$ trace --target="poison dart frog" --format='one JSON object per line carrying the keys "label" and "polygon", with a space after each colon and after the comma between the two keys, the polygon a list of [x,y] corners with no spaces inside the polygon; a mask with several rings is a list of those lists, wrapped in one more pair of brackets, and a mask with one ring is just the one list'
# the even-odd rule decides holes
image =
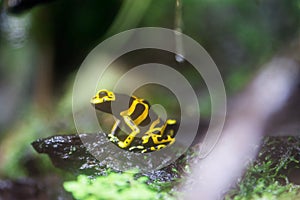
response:
{"label": "poison dart frog", "polygon": [[162,120],[154,111],[150,109],[150,105],[146,100],[133,96],[129,96],[124,94],[120,94],[104,89],[97,91],[95,96],[91,99],[91,103],[96,109],[113,115],[115,120],[110,133],[108,136],[109,140],[119,147],[130,151],[144,153],[156,151],[166,147],[166,146],[171,145],[175,142],[175,136],[178,129],[178,124],[176,120],[172,119]]}

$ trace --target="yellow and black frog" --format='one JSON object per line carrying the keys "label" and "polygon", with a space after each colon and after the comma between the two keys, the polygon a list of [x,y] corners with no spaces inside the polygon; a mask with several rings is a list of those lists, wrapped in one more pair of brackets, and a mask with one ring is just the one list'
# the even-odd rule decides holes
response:
{"label": "yellow and black frog", "polygon": [[178,129],[178,124],[176,120],[172,119],[162,120],[154,111],[150,109],[150,104],[145,100],[134,96],[130,96],[122,94],[118,94],[108,90],[103,89],[98,91],[96,95],[91,99],[91,103],[96,109],[113,115],[115,120],[115,122],[108,137],[110,141],[117,145],[120,148],[135,152],[145,153],[159,150],[175,142],[175,136]]}

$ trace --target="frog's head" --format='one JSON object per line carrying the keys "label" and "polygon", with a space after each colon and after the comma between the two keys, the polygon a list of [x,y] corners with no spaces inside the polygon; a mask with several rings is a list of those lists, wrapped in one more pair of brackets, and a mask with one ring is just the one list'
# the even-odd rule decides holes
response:
{"label": "frog's head", "polygon": [[92,97],[91,102],[92,105],[96,107],[95,108],[104,112],[110,112],[111,110],[111,104],[114,100],[115,102],[115,94],[111,91],[104,89],[102,89],[98,91],[94,97]]}

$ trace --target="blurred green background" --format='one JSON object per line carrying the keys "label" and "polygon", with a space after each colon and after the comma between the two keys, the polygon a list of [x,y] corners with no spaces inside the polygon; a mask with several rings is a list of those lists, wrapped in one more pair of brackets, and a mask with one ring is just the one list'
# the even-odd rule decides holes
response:
{"label": "blurred green background", "polygon": [[[138,27],[153,26],[174,29],[176,15],[175,0],[152,1],[148,0],[115,0],[105,1],[91,0],[87,1],[73,0],[57,0],[27,9],[20,13],[8,9],[9,1],[0,1],[0,129],[0,178],[14,178],[39,175],[53,170],[47,159],[41,158],[34,152],[30,144],[35,139],[57,134],[67,134],[76,133],[72,117],[71,98],[73,81],[77,70],[89,52],[99,43],[109,37],[122,31]],[[182,0],[182,12],[183,32],[201,44],[211,56],[217,65],[223,77],[228,96],[235,94],[243,88],[262,64],[287,45],[299,35],[300,13],[300,0],[247,0]],[[209,116],[209,98],[205,92],[205,86],[190,67],[183,67],[182,70],[202,99],[200,106],[204,116]],[[164,54],[161,60],[171,60],[176,64],[174,55]],[[129,65],[135,62],[125,58],[124,62]],[[157,53],[154,57],[159,61],[161,54]],[[142,57],[144,62],[152,59]],[[184,66],[189,64],[179,63]]]}

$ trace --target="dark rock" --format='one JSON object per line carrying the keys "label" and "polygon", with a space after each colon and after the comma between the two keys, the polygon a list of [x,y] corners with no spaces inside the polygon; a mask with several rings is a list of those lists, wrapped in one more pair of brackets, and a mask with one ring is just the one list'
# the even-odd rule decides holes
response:
{"label": "dark rock", "polygon": [[[141,162],[134,157],[132,152],[122,150],[120,151],[118,147],[115,147],[116,151],[114,151],[114,146],[110,141],[109,142],[104,134],[101,133],[97,134],[81,134],[53,136],[48,138],[40,139],[33,142],[32,145],[37,152],[47,154],[50,158],[55,167],[68,171],[74,174],[84,174],[94,176],[106,174],[106,170],[109,169],[115,171],[121,171],[118,165],[127,165],[127,167],[138,168],[134,164]],[[181,156],[178,160],[161,169],[143,173],[146,175],[152,180],[167,181],[173,180],[179,178],[186,163],[187,156]],[[147,158],[147,154],[143,154],[144,160],[147,159],[146,164],[153,165],[152,161],[157,162],[156,158]],[[168,154],[161,160],[168,160]]]}
{"label": "dark rock", "polygon": [[[83,144],[79,136],[75,134],[73,135],[69,135],[53,136],[48,138],[42,139],[38,139],[31,144],[38,153],[43,153],[47,154],[50,158],[54,166],[77,174],[82,173],[90,175],[95,174],[102,174],[105,170],[106,166],[101,164],[97,159],[92,156]],[[100,135],[95,135],[98,136],[98,141],[102,141]],[[82,137],[88,137],[88,134],[82,134]]]}
{"label": "dark rock", "polygon": [[[132,152],[121,150],[123,151],[114,151],[111,147],[112,143],[108,141],[104,134],[101,133],[97,134],[89,134],[52,136],[48,138],[40,139],[32,143],[33,146],[37,152],[47,154],[51,159],[53,164],[57,167],[75,174],[84,174],[94,176],[106,174],[106,170],[110,169],[114,171],[121,171],[118,167],[118,162],[123,159],[122,165],[125,165],[134,167],[134,163],[139,162],[139,161],[132,157]],[[289,162],[286,169],[285,169],[280,172],[288,176],[291,181],[297,183],[300,173],[297,169],[300,168],[300,137],[267,137],[264,142],[256,163],[264,162],[270,160],[274,163],[274,166],[283,163],[287,163],[286,161],[292,158],[296,161],[294,162]],[[197,162],[193,153],[194,151],[192,146],[188,152],[175,161],[160,169],[142,173],[152,180],[164,182],[167,181],[171,181],[181,177],[185,174],[185,167],[192,162]],[[152,161],[151,158],[148,158],[147,164],[151,165]],[[168,159],[168,155],[166,155],[161,159]],[[147,153],[143,154],[147,158]],[[128,160],[125,164],[124,160]],[[298,178],[295,179],[296,174]],[[117,163],[115,165],[111,163]]]}

